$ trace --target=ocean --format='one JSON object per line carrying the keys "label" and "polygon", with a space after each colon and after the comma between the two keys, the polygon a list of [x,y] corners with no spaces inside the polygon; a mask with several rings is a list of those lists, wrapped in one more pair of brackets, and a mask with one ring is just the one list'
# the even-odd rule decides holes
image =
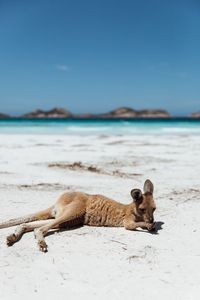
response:
{"label": "ocean", "polygon": [[28,119],[16,119],[0,120],[0,134],[38,134],[81,135],[100,135],[104,134],[109,135],[150,135],[148,134],[163,135],[200,135],[200,119],[178,118],[176,119],[151,119],[113,120],[95,120],[91,119],[87,120],[53,119],[44,119],[40,120],[36,119],[32,120]]}

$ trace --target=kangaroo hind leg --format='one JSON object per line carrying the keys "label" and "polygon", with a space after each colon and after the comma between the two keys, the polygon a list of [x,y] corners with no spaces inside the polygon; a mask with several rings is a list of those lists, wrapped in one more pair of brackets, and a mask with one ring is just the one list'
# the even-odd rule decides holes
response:
{"label": "kangaroo hind leg", "polygon": [[80,202],[79,206],[78,203],[70,203],[63,211],[55,220],[49,222],[48,224],[38,228],[34,230],[35,234],[35,237],[38,243],[39,249],[39,250],[43,252],[47,252],[48,247],[45,241],[45,236],[50,229],[52,229],[59,228],[62,224],[66,224],[73,225],[83,224],[83,220],[85,213],[85,208]]}
{"label": "kangaroo hind leg", "polygon": [[24,233],[32,231],[35,229],[40,227],[44,225],[48,222],[49,224],[49,221],[47,220],[45,220],[38,223],[25,223],[21,224],[15,229],[14,233],[13,233],[8,236],[7,235],[6,242],[7,246],[11,246],[15,243],[20,240]]}

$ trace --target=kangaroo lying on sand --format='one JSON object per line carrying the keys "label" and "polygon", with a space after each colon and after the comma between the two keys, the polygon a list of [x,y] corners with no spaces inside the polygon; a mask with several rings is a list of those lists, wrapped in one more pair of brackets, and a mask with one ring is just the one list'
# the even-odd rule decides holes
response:
{"label": "kangaroo lying on sand", "polygon": [[[124,227],[128,230],[134,230],[139,227],[150,231],[155,229],[155,226],[153,214],[156,208],[156,207],[153,197],[153,185],[150,180],[146,180],[144,184],[144,193],[139,189],[135,189],[131,190],[131,195],[134,201],[129,204],[121,204],[102,195],[91,195],[80,192],[67,192],[60,196],[55,205],[43,211],[20,218],[8,220],[10,221],[0,223],[0,229],[22,224],[16,228],[15,232],[7,237],[7,245],[11,246],[20,239],[25,232],[29,232],[34,230],[35,236],[37,240],[39,248],[42,252],[47,252],[47,245],[44,238],[48,231],[51,229],[61,228],[65,226],[85,225],[94,226]],[[29,223],[30,221],[47,220],[39,223]]]}

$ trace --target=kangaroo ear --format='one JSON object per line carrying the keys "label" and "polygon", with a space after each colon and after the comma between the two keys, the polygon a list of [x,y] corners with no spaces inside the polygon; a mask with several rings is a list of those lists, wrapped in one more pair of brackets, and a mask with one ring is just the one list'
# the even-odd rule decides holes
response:
{"label": "kangaroo ear", "polygon": [[144,193],[149,192],[152,194],[153,194],[154,187],[152,182],[148,179],[147,179],[144,184],[143,191],[144,189]]}
{"label": "kangaroo ear", "polygon": [[142,191],[139,189],[132,189],[131,191],[131,195],[134,201],[138,201],[142,199]]}

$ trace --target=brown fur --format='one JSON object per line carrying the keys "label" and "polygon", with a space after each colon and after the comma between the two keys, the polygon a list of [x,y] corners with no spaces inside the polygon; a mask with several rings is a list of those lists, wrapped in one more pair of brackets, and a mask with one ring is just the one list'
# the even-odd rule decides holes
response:
{"label": "brown fur", "polygon": [[[59,228],[65,226],[83,225],[96,226],[123,227],[129,230],[134,230],[139,227],[150,231],[154,229],[155,225],[153,217],[153,214],[156,208],[153,196],[153,185],[150,180],[146,180],[144,186],[144,193],[138,189],[132,189],[131,194],[133,201],[129,204],[123,204],[108,198],[102,195],[91,195],[80,192],[68,192],[63,194],[57,201],[55,205],[41,212],[16,219],[12,219],[6,222],[0,223],[0,228],[4,228],[21,224],[16,230],[15,233],[7,237],[7,245],[10,246],[20,239],[23,233],[34,230],[36,238],[38,242],[39,248],[42,252],[47,252],[47,246],[45,242],[44,237],[50,229]],[[38,224],[28,223],[37,220],[46,220]]]}

